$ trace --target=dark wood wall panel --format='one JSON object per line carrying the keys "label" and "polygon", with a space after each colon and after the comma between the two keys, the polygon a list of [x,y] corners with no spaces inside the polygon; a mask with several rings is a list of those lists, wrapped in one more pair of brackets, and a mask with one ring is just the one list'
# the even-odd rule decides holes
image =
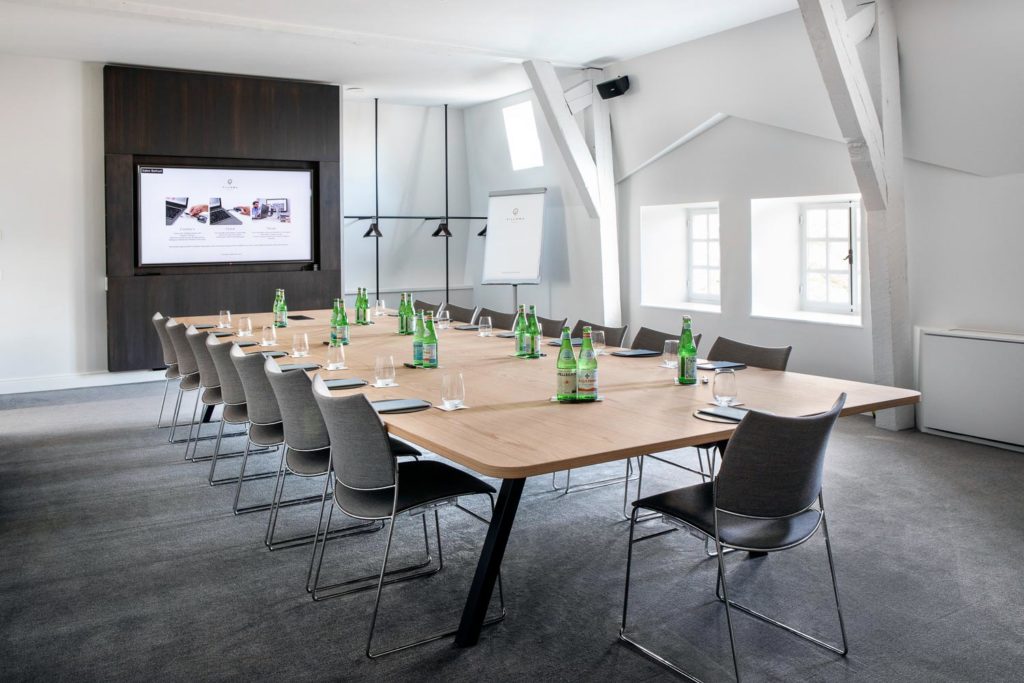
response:
{"label": "dark wood wall panel", "polygon": [[[149,319],[157,310],[167,315],[211,315],[224,308],[237,312],[268,310],[276,288],[285,287],[291,309],[327,307],[339,293],[341,260],[340,151],[339,91],[336,86],[262,78],[108,65],[104,70],[106,215],[108,295],[108,369],[112,371],[153,368],[161,364],[160,346]],[[318,199],[314,209],[314,263],[207,265],[139,268],[136,263],[135,168],[138,163],[227,166],[308,168],[313,170]]]}
{"label": "dark wood wall panel", "polygon": [[[329,308],[334,298],[339,296],[340,273],[336,271],[241,273],[226,277],[219,274],[201,274],[137,277],[113,277],[108,279],[107,307],[108,327],[108,353],[112,365],[115,359],[121,367],[111,369],[148,369],[162,367],[162,355],[157,335],[150,320],[154,313],[183,316],[215,314],[222,309],[232,310],[233,316],[247,312],[270,312],[276,288],[285,288],[289,311]],[[291,340],[286,334],[283,341]]]}

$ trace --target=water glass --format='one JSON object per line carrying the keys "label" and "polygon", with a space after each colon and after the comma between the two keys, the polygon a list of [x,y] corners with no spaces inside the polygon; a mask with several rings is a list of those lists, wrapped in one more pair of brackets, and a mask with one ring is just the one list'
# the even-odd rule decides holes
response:
{"label": "water glass", "polygon": [[442,404],[446,409],[451,410],[461,407],[464,403],[465,397],[465,390],[463,376],[460,372],[459,373],[447,374],[442,377],[442,383],[441,394]]}
{"label": "water glass", "polygon": [[236,336],[241,337],[247,337],[252,336],[253,332],[251,317],[240,317],[238,323]]}
{"label": "water glass", "polygon": [[443,330],[449,328],[451,319],[449,311],[442,311],[437,314],[436,319],[439,328]]}
{"label": "water glass", "polygon": [[377,299],[375,303],[375,314],[378,318],[386,315],[386,305],[385,300],[381,299]]}
{"label": "water glass", "polygon": [[231,327],[231,314],[230,310],[220,310],[219,314],[219,318],[218,327],[222,329],[226,329]]}
{"label": "water glass", "polygon": [[261,346],[268,347],[276,345],[277,341],[276,328],[271,325],[267,325],[263,327],[262,334]]}
{"label": "water glass", "polygon": [[344,346],[339,344],[335,346],[329,346],[327,354],[327,370],[337,370],[346,369],[345,360],[345,353]]}
{"label": "water glass", "polygon": [[664,354],[663,366],[670,368],[678,368],[678,355],[679,341],[675,339],[664,341],[663,355]]}
{"label": "water glass", "polygon": [[394,384],[395,376],[395,370],[393,356],[377,356],[375,363],[375,378],[377,386],[390,386]]}
{"label": "water glass", "polygon": [[735,372],[731,369],[717,369],[714,376],[713,393],[715,403],[720,406],[727,407],[735,404],[738,398]]}
{"label": "water glass", "polygon": [[489,316],[481,316],[478,321],[478,331],[480,336],[485,337],[491,336],[492,326],[492,318]]}
{"label": "water glass", "polygon": [[596,355],[600,355],[603,353],[606,346],[605,337],[605,332],[602,330],[593,330],[591,333],[591,341]]}
{"label": "water glass", "polygon": [[307,333],[293,333],[292,356],[298,358],[309,356],[309,342]]}

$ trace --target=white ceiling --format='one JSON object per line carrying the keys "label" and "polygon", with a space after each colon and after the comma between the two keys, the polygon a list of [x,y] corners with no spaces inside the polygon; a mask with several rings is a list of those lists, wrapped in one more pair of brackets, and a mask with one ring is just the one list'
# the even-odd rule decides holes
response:
{"label": "white ceiling", "polygon": [[363,87],[361,96],[399,102],[466,105],[490,100],[529,88],[520,64],[524,59],[541,58],[566,67],[608,64],[796,9],[795,0],[409,0],[0,0],[0,51],[28,55],[303,79]]}

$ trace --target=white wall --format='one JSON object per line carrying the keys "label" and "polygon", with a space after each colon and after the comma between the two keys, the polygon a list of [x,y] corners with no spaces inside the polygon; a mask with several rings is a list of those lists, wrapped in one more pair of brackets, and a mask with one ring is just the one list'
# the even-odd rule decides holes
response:
{"label": "white wall", "polygon": [[[445,210],[444,179],[444,121],[442,108],[380,103],[379,108],[379,151],[380,215],[443,215]],[[380,283],[383,297],[391,305],[397,305],[397,291],[416,291],[420,297],[436,302],[444,298],[444,239],[430,237],[439,221],[385,220],[380,222]],[[372,101],[345,101],[343,115],[344,214],[349,215],[372,215],[374,211],[374,106]],[[374,239],[362,237],[371,221],[344,221],[344,283],[347,292],[354,292],[356,287],[374,288]],[[462,110],[449,107],[449,214],[468,216],[465,139]],[[467,249],[484,223],[460,220],[449,222],[453,237],[449,240],[450,280],[452,287],[452,303],[470,303],[472,278],[466,272]]]}
{"label": "white wall", "polygon": [[74,385],[85,382],[81,375],[106,371],[105,255],[102,78],[101,65],[70,61],[0,55],[0,92],[5,93],[0,118],[3,141],[0,157],[0,186],[8,199],[0,227],[0,297],[8,311],[8,322],[23,321],[32,323],[0,326],[0,392]]}

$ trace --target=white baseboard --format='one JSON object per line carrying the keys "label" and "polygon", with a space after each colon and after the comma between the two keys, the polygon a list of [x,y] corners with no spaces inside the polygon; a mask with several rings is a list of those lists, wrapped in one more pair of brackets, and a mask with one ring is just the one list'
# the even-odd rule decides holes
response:
{"label": "white baseboard", "polygon": [[104,371],[20,378],[0,379],[0,394],[22,393],[126,384],[160,381],[164,379],[164,370],[154,371],[108,372]]}

